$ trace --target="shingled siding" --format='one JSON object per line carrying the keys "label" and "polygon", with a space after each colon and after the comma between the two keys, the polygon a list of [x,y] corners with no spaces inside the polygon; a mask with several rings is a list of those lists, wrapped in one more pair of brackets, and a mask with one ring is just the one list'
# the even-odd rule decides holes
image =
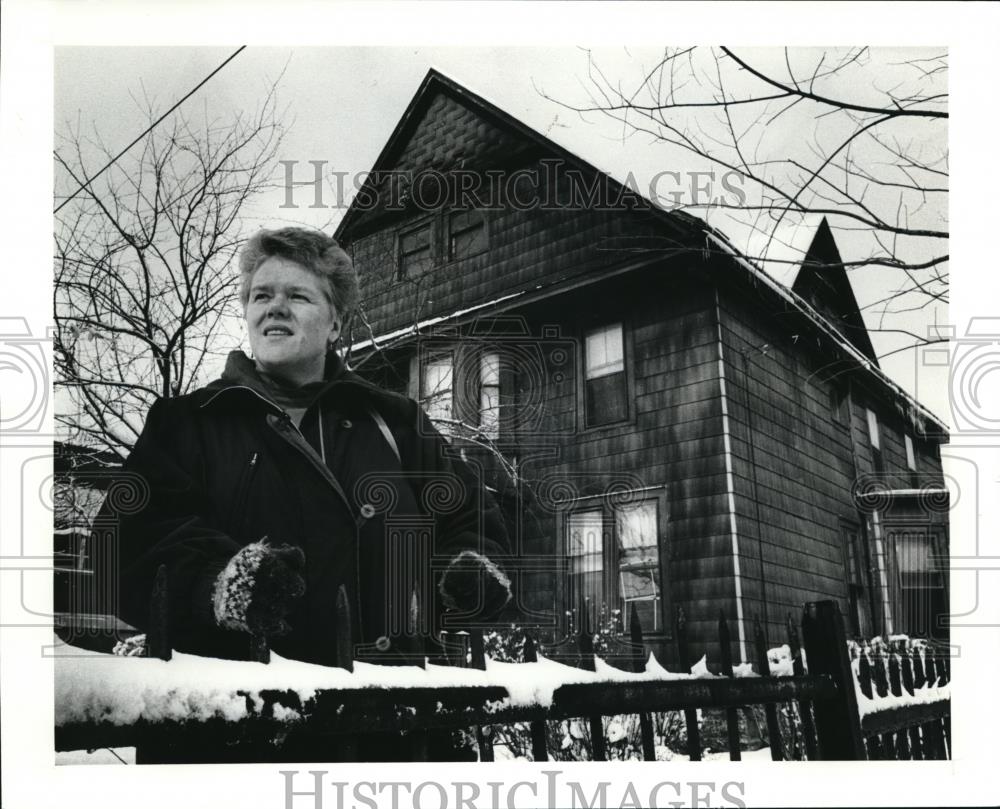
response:
{"label": "shingled siding", "polygon": [[782,626],[789,614],[797,622],[803,601],[835,598],[846,608],[845,561],[841,520],[858,520],[852,494],[855,473],[850,431],[833,420],[830,403],[830,382],[825,380],[820,367],[830,360],[809,356],[810,347],[815,352],[815,342],[786,333],[742,297],[723,291],[720,295],[720,313],[732,441],[744,616],[748,621],[767,612],[769,638],[783,637]]}
{"label": "shingled siding", "polygon": [[[564,206],[551,210],[536,206],[519,210],[505,197],[500,208],[483,210],[489,248],[484,253],[449,262],[447,254],[447,209],[412,213],[394,221],[385,221],[379,231],[360,237],[350,246],[361,280],[362,305],[368,322],[377,336],[413,325],[418,321],[479,305],[513,293],[534,291],[538,286],[563,282],[648,258],[645,248],[654,247],[662,253],[673,245],[661,215],[647,211],[599,210],[579,196],[573,205],[573,187],[584,187],[567,174],[559,174],[555,191],[551,191],[545,170],[539,160],[521,168],[538,171],[537,190],[534,179],[518,181],[527,198],[536,194],[539,200],[553,200]],[[397,234],[422,221],[431,223],[434,268],[415,277],[399,278]]]}
{"label": "shingled siding", "polygon": [[[550,450],[523,451],[524,473],[541,496],[529,523],[524,548],[527,554],[542,558],[563,558],[566,515],[570,509],[592,507],[601,502],[600,493],[624,487],[647,490],[637,496],[659,500],[662,572],[665,592],[658,654],[673,660],[672,627],[676,608],[684,608],[693,649],[717,658],[714,642],[719,610],[735,616],[734,589],[714,306],[711,288],[665,265],[630,278],[563,295],[546,307],[548,317],[534,321],[532,331],[558,321],[562,334],[580,342],[587,328],[620,320],[625,324],[626,367],[630,378],[630,415],[625,423],[588,429],[584,425],[578,376],[583,365],[579,355],[571,373],[548,387],[545,421],[551,431]],[[561,613],[567,606],[558,576],[536,572],[525,576],[527,603],[532,609]],[[549,486],[562,485],[561,493],[583,498],[571,504],[554,502]],[[522,446],[532,439],[521,435]]]}

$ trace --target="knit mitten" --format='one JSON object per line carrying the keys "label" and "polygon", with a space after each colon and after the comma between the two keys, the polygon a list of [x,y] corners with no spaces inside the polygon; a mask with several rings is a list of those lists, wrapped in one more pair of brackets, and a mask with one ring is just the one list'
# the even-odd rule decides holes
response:
{"label": "knit mitten", "polygon": [[486,618],[498,612],[511,598],[510,580],[502,570],[488,558],[476,552],[467,550],[462,552],[451,560],[440,581],[439,589],[444,607],[465,612],[475,611],[478,617]]}
{"label": "knit mitten", "polygon": [[285,618],[292,610],[294,603],[305,591],[304,571],[305,557],[300,548],[287,545],[271,546],[264,537],[261,541],[248,545],[235,554],[216,578],[213,591],[213,606],[216,623],[223,628],[267,635],[279,635],[287,633],[291,628]]}

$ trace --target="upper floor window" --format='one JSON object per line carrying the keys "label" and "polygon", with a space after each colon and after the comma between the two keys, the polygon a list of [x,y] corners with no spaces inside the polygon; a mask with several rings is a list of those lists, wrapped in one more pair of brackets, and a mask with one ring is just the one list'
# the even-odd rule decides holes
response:
{"label": "upper floor window", "polygon": [[880,426],[876,415],[873,410],[867,407],[866,412],[869,439],[872,455],[874,470],[876,474],[882,474],[884,470],[880,433]]}
{"label": "upper floor window", "polygon": [[449,219],[448,257],[449,261],[458,260],[476,255],[485,251],[487,247],[487,234],[482,211],[471,210],[450,212]]}
{"label": "upper floor window", "polygon": [[423,364],[421,370],[420,398],[429,419],[439,422],[436,426],[443,432],[449,432],[449,423],[453,418],[453,355],[449,353],[429,357]]}
{"label": "upper floor window", "polygon": [[398,244],[398,263],[400,276],[405,278],[423,273],[431,269],[433,261],[432,248],[432,226],[429,222],[400,233]]}
{"label": "upper floor window", "polygon": [[849,423],[848,412],[848,391],[846,386],[841,384],[833,383],[830,390],[830,411],[834,422],[845,426]]}
{"label": "upper floor window", "polygon": [[496,352],[487,351],[480,354],[480,388],[479,421],[480,432],[486,439],[495,440],[499,439],[500,417],[500,355]]}
{"label": "upper floor window", "polygon": [[623,327],[621,323],[615,323],[589,332],[585,336],[584,355],[585,422],[588,427],[614,423],[626,419],[628,415],[627,384],[625,373]]}
{"label": "upper floor window", "polygon": [[904,438],[907,468],[911,471],[917,471],[913,441],[910,435],[906,434]]}

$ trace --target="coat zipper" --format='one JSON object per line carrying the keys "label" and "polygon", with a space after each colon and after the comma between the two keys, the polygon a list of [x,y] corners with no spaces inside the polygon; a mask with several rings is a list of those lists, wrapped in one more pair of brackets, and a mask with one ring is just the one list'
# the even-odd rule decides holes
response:
{"label": "coat zipper", "polygon": [[259,455],[255,450],[251,457],[246,471],[244,472],[237,499],[237,507],[233,522],[238,522],[242,530],[246,523],[246,508]]}

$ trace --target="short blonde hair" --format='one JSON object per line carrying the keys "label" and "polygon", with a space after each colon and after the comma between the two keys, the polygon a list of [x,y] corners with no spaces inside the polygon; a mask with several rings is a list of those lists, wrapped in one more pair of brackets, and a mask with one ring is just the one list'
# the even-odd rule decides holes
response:
{"label": "short blonde hair", "polygon": [[337,315],[346,323],[357,304],[358,294],[358,278],[351,259],[336,240],[318,231],[302,228],[289,227],[275,230],[261,230],[248,240],[239,257],[240,281],[240,301],[245,308],[248,302],[252,276],[262,263],[272,257],[280,257],[298,264],[326,283],[329,301],[336,307]]}

